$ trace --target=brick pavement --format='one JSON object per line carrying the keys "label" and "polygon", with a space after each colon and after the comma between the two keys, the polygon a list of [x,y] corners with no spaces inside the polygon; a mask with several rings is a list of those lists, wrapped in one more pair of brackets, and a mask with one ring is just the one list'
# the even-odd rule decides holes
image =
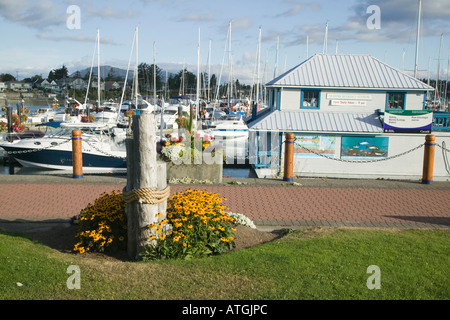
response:
{"label": "brick pavement", "polygon": [[[319,187],[303,186],[286,186],[279,184],[243,185],[198,185],[194,186],[178,185],[171,186],[171,194],[191,188],[201,189],[217,193],[228,200],[224,201],[231,211],[244,214],[253,220],[259,227],[272,226],[296,227],[303,226],[349,226],[372,227],[413,227],[450,228],[450,188],[425,188],[407,185],[403,188],[386,185],[382,188],[376,187],[323,186]],[[19,220],[36,221],[60,219],[67,219],[75,215],[89,203],[93,202],[101,193],[122,189],[126,182],[112,184],[78,183],[43,183],[0,183],[0,221],[10,220],[15,221]]]}

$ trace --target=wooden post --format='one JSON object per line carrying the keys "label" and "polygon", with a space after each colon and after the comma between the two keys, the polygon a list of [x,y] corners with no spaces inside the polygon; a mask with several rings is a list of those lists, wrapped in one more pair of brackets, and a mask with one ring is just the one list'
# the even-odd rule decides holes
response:
{"label": "wooden post", "polygon": [[8,106],[6,111],[7,123],[7,131],[8,133],[7,140],[10,142],[14,141],[12,139],[13,128],[12,130],[13,124],[13,107]]}
{"label": "wooden post", "polygon": [[82,144],[81,131],[79,130],[73,130],[72,133],[72,149],[73,171],[73,178],[78,179],[83,178],[83,171],[82,150]]}
{"label": "wooden post", "polygon": [[294,147],[294,143],[295,137],[293,133],[287,133],[286,136],[285,146],[284,171],[284,176],[283,181],[293,182],[293,163]]}
{"label": "wooden post", "polygon": [[433,135],[427,135],[425,138],[426,141],[425,144],[424,156],[423,167],[422,184],[432,184],[433,182],[433,171],[434,165],[435,141],[435,136]]}
{"label": "wooden post", "polygon": [[[140,115],[134,115],[132,125],[133,139],[126,139],[127,155],[127,185],[124,191],[124,196],[137,190],[148,190],[150,189],[158,191],[166,189],[167,185],[165,170],[166,172],[165,162],[157,163],[156,136],[156,123],[154,114],[144,109],[140,111]],[[151,224],[157,224],[160,220],[165,219],[166,213],[167,200],[157,204],[148,203],[140,200],[127,202],[126,207],[128,226],[128,256],[133,259],[138,259],[140,253],[149,243],[150,230],[147,226]],[[163,213],[160,218],[156,217],[159,213]]]}

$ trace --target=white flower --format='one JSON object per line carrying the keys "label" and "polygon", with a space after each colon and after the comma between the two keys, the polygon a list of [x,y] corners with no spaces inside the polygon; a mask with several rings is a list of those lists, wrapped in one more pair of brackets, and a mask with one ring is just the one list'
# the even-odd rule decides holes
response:
{"label": "white flower", "polygon": [[256,227],[254,223],[251,219],[246,216],[242,214],[238,213],[227,212],[228,216],[229,215],[235,220],[236,224],[250,227],[251,228],[256,229]]}

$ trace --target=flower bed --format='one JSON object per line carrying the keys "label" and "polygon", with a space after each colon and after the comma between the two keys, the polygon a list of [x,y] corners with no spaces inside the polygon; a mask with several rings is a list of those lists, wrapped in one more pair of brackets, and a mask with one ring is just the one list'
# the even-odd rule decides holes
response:
{"label": "flower bed", "polygon": [[[149,243],[141,254],[142,260],[149,260],[170,258],[175,259],[190,259],[225,253],[236,247],[235,234],[237,225],[247,226],[254,228],[253,222],[244,215],[225,211],[227,207],[222,203],[227,199],[221,198],[218,194],[200,190],[189,190],[174,194],[168,201],[166,218],[162,219],[162,214],[157,215],[157,223],[147,226],[151,232]],[[72,222],[79,225],[76,237],[78,241],[72,250],[81,254],[91,252],[112,252],[126,249],[127,239],[127,221],[122,191],[114,191],[110,194],[103,193],[94,203],[89,205],[73,218]]]}
{"label": "flower bed", "polygon": [[224,212],[225,207],[223,204],[224,198],[220,198],[217,194],[199,190],[186,190],[188,191],[174,194],[172,198],[168,201],[167,218],[154,225],[149,225],[152,234],[149,239],[152,241],[141,254],[143,260],[149,260],[170,258],[185,259],[199,258],[211,255],[220,254],[229,251],[235,247],[234,222],[233,218]]}

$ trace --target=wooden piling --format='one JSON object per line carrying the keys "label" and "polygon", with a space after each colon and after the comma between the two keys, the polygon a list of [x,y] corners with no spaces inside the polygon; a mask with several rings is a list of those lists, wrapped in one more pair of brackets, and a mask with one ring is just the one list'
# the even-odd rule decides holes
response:
{"label": "wooden piling", "polygon": [[285,145],[284,166],[284,176],[283,181],[292,182],[293,182],[293,163],[294,149],[294,145],[295,135],[292,133],[287,133],[286,136]]}
{"label": "wooden piling", "polygon": [[78,179],[83,178],[83,170],[82,149],[82,144],[81,131],[79,130],[73,130],[72,133],[72,149],[73,171],[73,178]]}
{"label": "wooden piling", "polygon": [[423,167],[422,184],[432,184],[433,182],[434,157],[435,151],[435,136],[433,135],[427,135],[425,138],[426,141],[425,144],[424,156]]}
{"label": "wooden piling", "polygon": [[143,251],[146,245],[151,243],[149,239],[151,232],[147,225],[156,224],[166,217],[167,199],[158,202],[157,199],[153,202],[141,197],[147,193],[162,193],[162,191],[167,190],[166,169],[164,162],[157,162],[156,139],[156,123],[154,114],[141,110],[140,115],[134,115],[132,124],[133,138],[126,139],[127,155],[127,185],[124,190],[124,199],[126,202],[126,210],[128,226],[128,242],[127,246],[128,256],[132,259],[139,259],[139,253]]}
{"label": "wooden piling", "polygon": [[8,106],[6,111],[7,123],[7,134],[8,132],[7,139],[10,142],[14,141],[12,140],[13,126],[13,108],[9,106]]}

